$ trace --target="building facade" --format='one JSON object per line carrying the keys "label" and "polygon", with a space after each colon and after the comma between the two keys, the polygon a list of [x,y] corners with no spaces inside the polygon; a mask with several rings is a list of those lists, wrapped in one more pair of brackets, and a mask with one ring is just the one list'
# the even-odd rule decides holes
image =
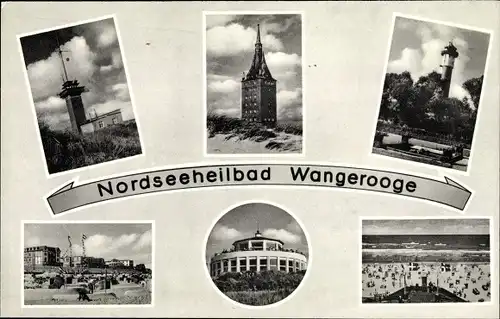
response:
{"label": "building facade", "polygon": [[284,248],[284,244],[281,240],[264,237],[258,230],[254,237],[242,239],[234,242],[231,250],[222,252],[215,255],[211,258],[209,266],[210,275],[214,277],[227,272],[236,272],[253,271],[258,272],[266,270],[275,270],[287,272],[294,272],[307,269],[307,257],[300,252]]}
{"label": "building facade", "polygon": [[107,127],[118,124],[123,123],[122,113],[120,109],[118,109],[113,111],[103,114],[87,120],[85,122],[81,127],[81,131],[84,133],[92,133]]}
{"label": "building facade", "polygon": [[99,268],[104,268],[106,264],[103,258],[99,258],[86,256],[77,256],[69,257],[71,256],[66,256],[62,258],[62,265],[65,267],[76,267]]}
{"label": "building facade", "polygon": [[24,266],[60,266],[60,257],[61,251],[58,247],[40,246],[36,246],[32,247],[28,247],[24,248]]}
{"label": "building facade", "polygon": [[271,127],[276,126],[277,118],[276,80],[272,76],[270,71],[266,63],[265,56],[263,52],[260,36],[260,27],[258,24],[257,33],[257,39],[255,45],[255,50],[250,70],[243,77],[241,81],[241,117],[243,121],[262,124]]}
{"label": "building facade", "polygon": [[132,260],[120,260],[125,267],[129,268],[133,268],[134,266],[134,261]]}

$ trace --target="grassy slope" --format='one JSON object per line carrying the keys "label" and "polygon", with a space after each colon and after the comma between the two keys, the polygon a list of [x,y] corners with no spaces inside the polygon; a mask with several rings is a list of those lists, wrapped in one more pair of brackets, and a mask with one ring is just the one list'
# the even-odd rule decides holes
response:
{"label": "grassy slope", "polygon": [[41,136],[49,173],[55,173],[96,164],[140,154],[142,153],[137,127],[135,121],[124,124],[116,125],[98,131],[92,134],[79,135],[69,131],[53,131],[45,123],[39,123]]}
{"label": "grassy slope", "polygon": [[[264,127],[258,124],[244,122],[239,119],[231,118],[221,115],[209,114],[207,118],[207,127],[209,140],[215,141],[222,138],[222,142],[226,143],[240,143],[244,146],[240,146],[242,152],[256,146],[252,144],[264,143],[264,150],[278,152],[300,152],[302,148],[302,128],[300,123],[279,124],[271,130]],[[237,147],[233,147],[235,150]]]}

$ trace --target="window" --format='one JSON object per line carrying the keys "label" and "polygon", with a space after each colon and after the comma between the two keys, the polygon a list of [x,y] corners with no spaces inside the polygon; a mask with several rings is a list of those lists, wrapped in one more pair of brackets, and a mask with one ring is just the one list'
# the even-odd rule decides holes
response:
{"label": "window", "polygon": [[115,116],[112,120],[113,125],[114,124],[117,124],[118,122],[118,120]]}
{"label": "window", "polygon": [[242,272],[247,270],[246,259],[242,259],[238,261],[240,262],[240,271]]}
{"label": "window", "polygon": [[98,124],[99,128],[103,128],[104,126],[103,121],[99,121]]}

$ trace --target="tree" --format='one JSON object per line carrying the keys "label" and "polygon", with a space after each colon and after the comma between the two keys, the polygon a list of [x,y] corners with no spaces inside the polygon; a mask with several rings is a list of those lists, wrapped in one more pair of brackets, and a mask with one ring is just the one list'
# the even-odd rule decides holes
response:
{"label": "tree", "polygon": [[483,75],[477,78],[472,78],[464,82],[462,86],[464,89],[468,91],[471,96],[474,106],[476,110],[478,109],[480,97],[482,89],[483,81],[484,77]]}
{"label": "tree", "polygon": [[138,264],[135,266],[135,270],[141,272],[141,273],[145,273],[147,271],[145,265],[143,264]]}

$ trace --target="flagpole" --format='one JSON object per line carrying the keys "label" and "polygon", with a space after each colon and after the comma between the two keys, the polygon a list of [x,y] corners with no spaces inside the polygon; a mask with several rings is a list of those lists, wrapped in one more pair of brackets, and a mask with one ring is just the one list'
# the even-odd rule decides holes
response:
{"label": "flagpole", "polygon": [[65,65],[63,56],[62,55],[62,51],[60,47],[59,37],[58,36],[56,32],[56,37],[58,48],[57,50],[60,56],[62,64],[65,77],[65,81],[68,81],[68,77]]}
{"label": "flagpole", "polygon": [[107,286],[107,268],[105,268],[105,278],[104,283],[105,281],[104,287],[105,285],[104,289],[105,287],[105,292],[106,294]]}

